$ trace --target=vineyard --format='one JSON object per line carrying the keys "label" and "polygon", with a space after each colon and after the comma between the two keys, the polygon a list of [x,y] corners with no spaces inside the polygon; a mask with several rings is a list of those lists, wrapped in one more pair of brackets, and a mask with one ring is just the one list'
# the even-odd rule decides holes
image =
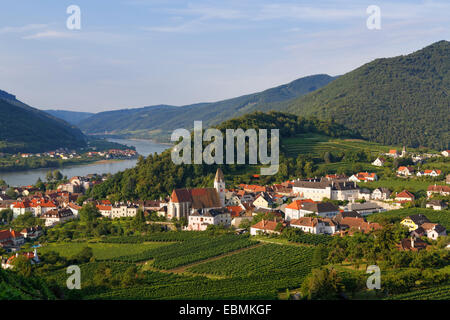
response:
{"label": "vineyard", "polygon": [[417,290],[402,294],[395,295],[386,299],[389,300],[450,300],[450,285],[445,285],[443,286],[435,287],[421,290]]}
{"label": "vineyard", "polygon": [[282,274],[293,271],[299,274],[307,274],[311,269],[311,262],[313,249],[308,247],[294,246],[285,246],[273,244],[267,244],[213,261],[200,264],[189,268],[188,271],[199,274],[206,274],[232,276],[248,276],[271,273],[278,273]]}
{"label": "vineyard", "polygon": [[[196,236],[192,237],[188,240],[152,249],[133,255],[127,255],[113,259],[114,261],[133,262],[139,262],[153,259],[153,267],[160,269],[170,269],[191,263],[250,246],[257,243],[249,239],[248,236],[237,236],[228,234],[214,237]],[[168,236],[165,241],[172,241],[174,237]]]}
{"label": "vineyard", "polygon": [[301,243],[311,245],[327,244],[328,243],[332,240],[332,237],[328,235],[322,234],[301,233],[303,234],[298,234],[288,237],[288,240],[291,242]]}
{"label": "vineyard", "polygon": [[339,152],[353,150],[357,151],[366,150],[370,150],[375,153],[386,152],[388,151],[389,147],[383,146],[376,143],[360,140],[353,140],[335,139],[324,135],[307,133],[309,134],[300,134],[295,137],[282,139],[282,147],[286,152],[288,156],[295,157],[299,154],[310,154],[315,156],[319,156],[325,152]]}

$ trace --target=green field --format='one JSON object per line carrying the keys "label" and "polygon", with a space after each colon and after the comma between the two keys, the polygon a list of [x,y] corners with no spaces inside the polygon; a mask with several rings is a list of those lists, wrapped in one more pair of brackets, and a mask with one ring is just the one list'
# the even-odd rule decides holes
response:
{"label": "green field", "polygon": [[[310,154],[314,156],[319,156],[325,152],[339,152],[353,150],[359,151],[362,150],[370,150],[377,154],[381,152],[386,152],[392,147],[380,145],[376,143],[355,139],[336,139],[324,135],[307,133],[308,134],[300,134],[295,137],[283,139],[281,143],[282,148],[285,150],[288,156],[295,157],[299,154]],[[401,150],[400,146],[391,148],[396,148]]]}
{"label": "green field", "polygon": [[57,243],[50,243],[38,249],[38,254],[40,254],[51,251],[57,251],[60,255],[68,258],[80,252],[83,248],[87,246],[92,248],[95,259],[112,259],[127,255],[138,254],[151,249],[167,245],[167,243],[157,242],[147,242],[137,245],[135,244],[103,243],[73,242],[61,242]]}

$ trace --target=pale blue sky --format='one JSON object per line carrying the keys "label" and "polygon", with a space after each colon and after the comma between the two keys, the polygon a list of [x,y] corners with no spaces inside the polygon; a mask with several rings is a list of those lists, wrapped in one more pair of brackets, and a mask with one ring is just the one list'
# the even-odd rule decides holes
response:
{"label": "pale blue sky", "polygon": [[[180,105],[199,102],[214,101],[263,90],[305,76],[319,73],[342,74],[376,58],[410,53],[439,40],[450,40],[450,0],[421,1],[417,0],[375,1],[302,1],[234,0],[225,1],[201,0],[186,1],[182,0],[70,0],[21,0],[17,1],[3,1],[0,13],[0,88],[17,95],[19,99],[33,106],[95,112],[113,109],[161,104]],[[81,30],[71,31],[66,28],[66,8],[73,3],[81,8]],[[370,5],[378,5],[381,9],[381,30],[368,30],[366,8]]]}

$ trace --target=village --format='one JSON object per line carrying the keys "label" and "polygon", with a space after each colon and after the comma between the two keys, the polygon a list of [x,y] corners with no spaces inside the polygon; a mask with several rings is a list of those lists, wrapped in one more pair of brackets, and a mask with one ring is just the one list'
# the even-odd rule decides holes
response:
{"label": "village", "polygon": [[[358,172],[348,177],[342,174],[328,174],[324,176],[305,179],[295,179],[272,185],[240,184],[233,188],[227,188],[222,170],[218,168],[216,173],[213,186],[206,188],[175,188],[170,196],[154,200],[126,201],[112,203],[110,200],[79,199],[90,189],[106,180],[105,176],[90,175],[85,177],[72,177],[67,182],[58,185],[57,189],[43,192],[34,186],[14,188],[15,200],[8,196],[6,186],[0,187],[0,211],[9,210],[12,214],[11,220],[27,214],[45,221],[42,226],[38,225],[20,230],[6,229],[0,231],[0,248],[11,253],[18,252],[37,263],[39,259],[36,252],[21,252],[21,248],[26,241],[37,241],[46,229],[79,218],[79,212],[86,204],[93,204],[103,219],[133,218],[141,210],[146,217],[155,216],[160,220],[168,223],[181,222],[181,230],[192,231],[204,231],[213,226],[233,229],[239,234],[248,232],[251,236],[278,235],[285,229],[295,229],[307,233],[318,235],[340,236],[351,235],[356,232],[366,233],[383,228],[380,223],[367,221],[369,215],[408,207],[416,201],[414,194],[406,189],[398,192],[393,192],[387,187],[378,187],[372,190],[364,187],[364,183],[379,180],[375,172]],[[424,215],[408,215],[400,223],[411,233],[397,245],[399,249],[416,251],[424,249],[428,246],[423,237],[434,240],[447,235],[446,228],[438,223],[432,223]],[[416,176],[442,177],[446,183],[440,184],[430,183],[426,191],[426,208],[448,211],[448,198],[450,194],[450,175],[443,177],[442,171],[437,169],[417,171],[413,167],[399,166],[396,173],[398,177],[409,178]],[[11,268],[16,254],[2,260],[3,268]],[[385,157],[403,157],[395,150],[391,150]],[[383,166],[384,158],[380,156],[372,164],[376,166]],[[443,151],[442,156],[447,157],[449,151]],[[6,225],[7,221],[3,219],[2,223]]]}

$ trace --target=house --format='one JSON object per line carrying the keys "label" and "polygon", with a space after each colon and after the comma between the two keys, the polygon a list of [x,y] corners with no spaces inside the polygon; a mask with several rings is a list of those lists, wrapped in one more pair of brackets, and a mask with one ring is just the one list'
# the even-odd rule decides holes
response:
{"label": "house", "polygon": [[43,233],[42,227],[38,225],[38,226],[27,228],[25,228],[20,232],[26,240],[27,239],[34,240],[41,236]]}
{"label": "house", "polygon": [[450,155],[450,150],[445,150],[440,153],[445,157],[449,157]]}
{"label": "house", "polygon": [[400,166],[397,170],[397,175],[404,176],[410,176],[414,174],[414,168],[409,166]]}
{"label": "house", "polygon": [[371,196],[371,191],[369,189],[365,188],[360,188],[358,192],[358,199],[370,200]]}
{"label": "house", "polygon": [[446,208],[447,208],[447,206],[445,202],[440,200],[435,199],[431,199],[433,200],[428,201],[426,205],[426,208],[432,208],[434,210],[442,210]]}
{"label": "house", "polygon": [[408,202],[413,201],[415,200],[415,196],[410,192],[406,190],[404,190],[402,191],[396,195],[395,200],[399,202]]}
{"label": "house", "polygon": [[376,203],[372,202],[365,202],[363,203],[350,203],[348,206],[349,211],[353,211],[358,213],[362,216],[365,216],[370,214],[379,212],[386,211],[385,209],[377,205]]}
{"label": "house", "polygon": [[15,231],[10,228],[9,230],[0,230],[0,247],[2,248],[6,248],[19,247],[25,243],[25,239],[23,235],[19,232]]}
{"label": "house", "polygon": [[426,223],[430,223],[430,222],[426,216],[421,214],[416,214],[418,215],[412,215],[404,218],[400,223],[402,225],[408,228],[410,230],[408,231],[413,231],[419,228],[422,224]]}
{"label": "house", "polygon": [[428,176],[437,177],[441,175],[442,173],[442,171],[440,170],[435,169],[431,170],[426,170],[417,172],[417,176]]}
{"label": "house", "polygon": [[352,198],[357,198],[359,193],[359,189],[355,182],[341,181],[338,182],[333,180],[332,181],[324,180],[323,181],[311,180],[307,181],[303,180],[295,180],[293,187],[293,193],[304,199],[311,199],[315,201],[322,201],[324,197],[333,200],[348,200]]}
{"label": "house", "polygon": [[293,219],[298,219],[303,216],[300,212],[302,208],[302,204],[307,202],[314,203],[314,201],[310,199],[306,199],[304,200],[295,200],[285,207],[285,218],[288,222],[289,221]]}
{"label": "house", "polygon": [[167,215],[168,219],[174,218],[179,219],[183,217],[187,218],[196,211],[200,209],[207,211],[211,209],[218,209],[224,207],[225,193],[225,183],[223,179],[223,175],[220,174],[218,168],[214,183],[214,188],[177,189],[173,190],[168,206]]}
{"label": "house", "polygon": [[389,199],[391,195],[391,191],[388,189],[383,187],[379,187],[379,188],[374,189],[371,195],[371,198],[374,200],[383,200],[385,201]]}
{"label": "house", "polygon": [[48,211],[41,216],[42,217],[40,218],[45,220],[45,226],[49,227],[54,225],[63,223],[67,221],[72,220],[76,218],[75,216],[69,208],[64,208],[62,209],[56,209]]}
{"label": "house", "polygon": [[391,149],[386,155],[391,157],[396,158],[400,156],[400,152],[399,152],[395,149]]}
{"label": "house", "polygon": [[[112,218],[112,212],[113,206],[111,205],[96,205],[96,206],[100,213],[103,217]],[[118,216],[120,216],[119,213],[120,208],[119,210],[116,210],[117,217]],[[125,213],[125,216],[129,216],[126,213],[126,212]],[[125,207],[125,211],[126,211],[126,207],[127,206],[123,206]]]}
{"label": "house", "polygon": [[40,260],[37,253],[37,249],[34,249],[34,252],[26,252],[21,254],[17,253],[4,261],[3,262],[3,258],[1,262],[1,267],[4,269],[13,269],[14,267],[14,262],[13,264],[14,259],[20,256],[24,256],[25,257],[29,260],[31,264],[35,264],[40,263]]}
{"label": "house", "polygon": [[381,224],[376,223],[366,222],[364,218],[360,217],[355,217],[347,216],[339,219],[339,224],[340,234],[343,235],[347,234],[350,235],[354,234],[355,232],[368,233],[382,228]]}
{"label": "house", "polygon": [[290,227],[301,229],[302,231],[314,234],[319,234],[323,232],[324,226],[322,222],[318,219],[313,217],[302,217],[298,219],[293,219],[290,223]]}
{"label": "house", "polygon": [[384,158],[380,157],[378,157],[374,162],[373,160],[372,165],[380,167],[382,167],[386,161]]}
{"label": "house", "polygon": [[274,203],[274,199],[266,192],[261,192],[256,198],[253,202],[253,205],[257,208],[270,208],[272,207]]}
{"label": "house", "polygon": [[428,186],[427,191],[427,196],[430,197],[434,194],[439,194],[443,196],[447,196],[450,195],[450,188],[449,186],[441,185],[435,185],[437,184]]}
{"label": "house", "polygon": [[360,218],[362,219],[362,216],[358,213],[354,211],[344,211],[339,213],[332,219],[339,224],[341,223],[342,219],[347,218],[345,217]]}
{"label": "house", "polygon": [[359,173],[352,175],[348,180],[350,181],[359,182],[376,181],[378,178],[376,174],[377,173],[360,172]]}
{"label": "house", "polygon": [[232,218],[241,216],[242,213],[245,212],[245,207],[241,205],[239,206],[228,206],[226,207],[228,211],[229,211]]}
{"label": "house", "polygon": [[419,228],[423,229],[427,237],[433,240],[438,240],[436,239],[440,236],[445,236],[447,235],[445,227],[439,224],[433,223],[423,223]]}
{"label": "house", "polygon": [[205,231],[209,225],[218,225],[229,226],[231,223],[231,216],[227,209],[212,209],[204,212],[202,210],[198,210],[189,216],[187,230],[194,231]]}
{"label": "house", "polygon": [[274,219],[275,220],[266,220],[264,219],[251,226],[250,230],[250,234],[254,236],[258,234],[258,233],[273,234],[280,234],[282,230],[286,225],[282,222],[278,222]]}
{"label": "house", "polygon": [[128,217],[135,217],[139,208],[137,205],[127,204],[119,204],[111,207],[109,206],[101,206],[103,211],[99,211],[103,214],[103,212],[107,218],[108,213],[108,209],[105,207],[110,207],[110,218],[115,219],[115,218]]}
{"label": "house", "polygon": [[75,216],[78,216],[79,210],[81,210],[82,207],[77,205],[77,204],[70,202],[67,206],[67,208],[69,208]]}
{"label": "house", "polygon": [[419,251],[427,248],[428,244],[419,238],[418,238],[410,237],[412,238],[408,238],[401,240],[400,244],[396,246],[398,249],[404,251]]}
{"label": "house", "polygon": [[315,214],[322,217],[333,217],[339,213],[339,208],[334,205],[334,204],[327,202],[318,203],[304,202],[300,210],[300,217],[303,217],[308,214]]}

